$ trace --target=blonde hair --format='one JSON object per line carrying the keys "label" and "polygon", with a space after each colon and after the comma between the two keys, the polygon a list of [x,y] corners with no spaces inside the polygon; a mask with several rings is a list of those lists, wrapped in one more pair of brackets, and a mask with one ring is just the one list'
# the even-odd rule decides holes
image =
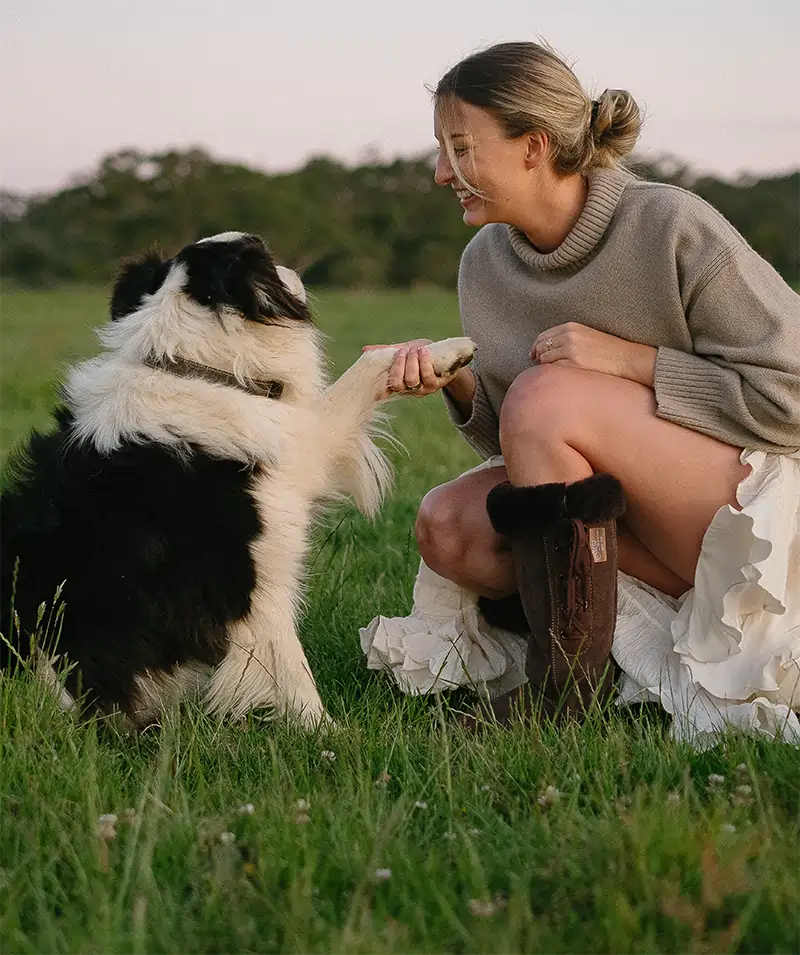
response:
{"label": "blonde hair", "polygon": [[494,117],[510,139],[535,131],[546,133],[550,144],[550,160],[555,171],[561,174],[583,173],[595,167],[613,168],[632,151],[641,132],[642,120],[639,108],[630,93],[624,90],[606,89],[595,101],[590,98],[569,66],[548,46],[530,42],[499,44],[470,55],[450,69],[439,82],[434,92],[435,109],[442,121],[445,150],[456,177],[468,188],[476,188],[464,178],[449,131],[459,101],[484,109]]}

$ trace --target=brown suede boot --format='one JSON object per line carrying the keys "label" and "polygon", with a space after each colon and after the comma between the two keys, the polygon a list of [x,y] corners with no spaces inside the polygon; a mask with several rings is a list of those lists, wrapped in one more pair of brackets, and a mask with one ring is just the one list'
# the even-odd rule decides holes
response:
{"label": "brown suede boot", "polygon": [[626,510],[621,484],[610,475],[599,474],[572,484],[548,484],[531,487],[515,487],[507,483],[494,487],[487,497],[487,509],[494,529],[509,538],[517,577],[519,596],[531,632],[525,666],[528,684],[491,702],[491,716],[503,724],[516,715],[529,719],[537,713],[548,717],[583,716],[593,702],[604,704],[612,692],[616,669],[610,653],[616,621],[617,593],[617,556],[616,521]]}

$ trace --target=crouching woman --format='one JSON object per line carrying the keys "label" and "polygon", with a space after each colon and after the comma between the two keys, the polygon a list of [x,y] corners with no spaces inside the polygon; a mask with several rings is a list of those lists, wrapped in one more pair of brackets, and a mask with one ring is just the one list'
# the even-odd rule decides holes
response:
{"label": "crouching woman", "polygon": [[[558,55],[534,43],[506,43],[469,56],[444,75],[435,91],[435,133],[440,146],[434,181],[453,190],[466,224],[480,230],[462,254],[458,297],[464,332],[479,345],[475,364],[448,381],[435,377],[423,342],[406,342],[393,367],[389,390],[427,395],[443,388],[450,420],[489,465],[430,491],[421,504],[415,529],[422,558],[436,573],[483,597],[481,608],[489,621],[529,632],[525,689],[493,701],[500,720],[536,707],[578,709],[609,692],[618,569],[675,598],[694,587],[703,547],[703,588],[718,618],[705,623],[726,646],[715,657],[697,644],[694,650],[717,697],[742,699],[783,686],[788,706],[797,706],[800,645],[800,299],[721,215],[697,196],[671,185],[641,181],[619,167],[640,133],[640,112],[629,92],[609,89],[593,101]],[[760,533],[783,564],[759,590],[745,587]],[[744,497],[760,499],[761,529],[728,520],[729,534],[706,535],[717,514],[741,512]],[[788,614],[777,638],[766,616],[779,608]],[[686,645],[710,640],[709,634],[687,634]],[[740,655],[736,669],[724,666],[733,653]],[[747,615],[752,637],[741,636]]]}

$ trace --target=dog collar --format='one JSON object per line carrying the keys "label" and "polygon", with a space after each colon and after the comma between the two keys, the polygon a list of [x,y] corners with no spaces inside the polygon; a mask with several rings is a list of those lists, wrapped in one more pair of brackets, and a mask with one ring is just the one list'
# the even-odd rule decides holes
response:
{"label": "dog collar", "polygon": [[148,355],[143,361],[146,366],[153,369],[168,372],[184,378],[200,378],[213,383],[233,387],[255,396],[278,399],[282,397],[284,386],[283,382],[248,378],[244,383],[231,373],[179,357],[169,358],[165,356]]}

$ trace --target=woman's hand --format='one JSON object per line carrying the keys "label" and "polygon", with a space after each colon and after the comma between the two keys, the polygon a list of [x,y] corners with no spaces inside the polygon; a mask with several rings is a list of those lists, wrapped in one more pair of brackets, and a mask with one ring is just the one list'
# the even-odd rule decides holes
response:
{"label": "woman's hand", "polygon": [[532,347],[529,357],[540,364],[562,364],[636,381],[650,388],[654,387],[656,348],[629,341],[571,321],[551,328],[539,334]]}
{"label": "woman's hand", "polygon": [[440,390],[453,380],[454,375],[441,377],[435,374],[430,356],[426,347],[432,341],[427,339],[419,339],[391,345],[368,345],[363,347],[362,351],[391,347],[399,349],[389,373],[387,383],[387,391],[383,398],[396,394],[423,397],[434,393]]}

